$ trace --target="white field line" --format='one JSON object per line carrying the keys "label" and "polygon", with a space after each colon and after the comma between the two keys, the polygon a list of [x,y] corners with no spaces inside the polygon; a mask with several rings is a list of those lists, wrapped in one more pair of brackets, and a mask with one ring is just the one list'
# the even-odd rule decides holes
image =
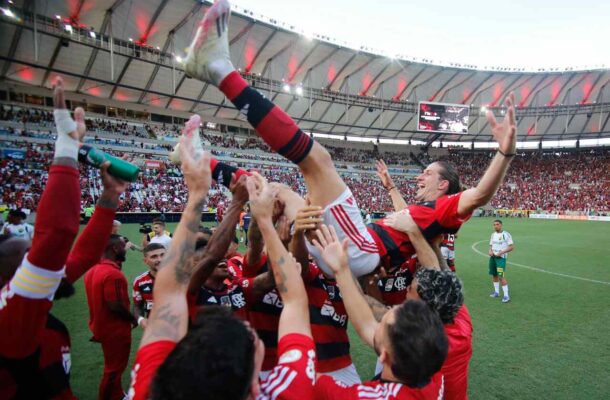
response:
{"label": "white field line", "polygon": [[[591,279],[565,274],[549,271],[539,268],[527,265],[517,263],[509,261],[507,263],[526,269],[534,271],[548,274],[562,277],[572,279],[601,284],[606,285],[610,285],[610,282],[603,281]],[[475,248],[481,243],[487,243],[487,240],[482,240],[472,244],[471,249],[476,253],[480,255],[485,257],[489,257],[488,255]]]}

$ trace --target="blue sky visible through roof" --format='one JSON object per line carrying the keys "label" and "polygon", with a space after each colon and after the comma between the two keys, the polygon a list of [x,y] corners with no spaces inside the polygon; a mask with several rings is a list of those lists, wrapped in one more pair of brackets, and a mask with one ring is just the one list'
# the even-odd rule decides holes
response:
{"label": "blue sky visible through roof", "polygon": [[610,1],[594,0],[515,0],[502,2],[477,0],[455,1],[444,0],[422,1],[309,0],[305,1],[281,0],[239,0],[234,2],[240,11],[244,8],[310,32],[325,35],[348,43],[353,47],[367,46],[391,55],[406,55],[445,64],[452,62],[487,67],[524,67],[528,70],[571,67],[575,69],[610,68],[610,48],[607,43],[610,36]]}

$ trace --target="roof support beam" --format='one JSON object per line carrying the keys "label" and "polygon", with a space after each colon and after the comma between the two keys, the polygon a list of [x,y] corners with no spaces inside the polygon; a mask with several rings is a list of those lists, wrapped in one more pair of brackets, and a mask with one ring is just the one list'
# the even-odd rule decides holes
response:
{"label": "roof support beam", "polygon": [[[9,58],[14,58],[16,50],[18,45],[24,28],[20,25],[16,25],[15,31],[9,48],[8,55]],[[8,72],[10,65],[9,61],[5,63],[0,74],[1,77],[4,78]],[[23,7],[23,12],[24,14],[28,12],[30,7],[34,2],[30,2],[26,1]]]}
{"label": "roof support beam", "polygon": [[265,41],[261,46],[253,58],[250,64],[251,65],[246,66],[246,72],[250,72],[250,71],[254,66],[257,60],[263,51],[269,43],[277,33],[278,31],[277,29],[273,29],[272,33],[267,37]]}

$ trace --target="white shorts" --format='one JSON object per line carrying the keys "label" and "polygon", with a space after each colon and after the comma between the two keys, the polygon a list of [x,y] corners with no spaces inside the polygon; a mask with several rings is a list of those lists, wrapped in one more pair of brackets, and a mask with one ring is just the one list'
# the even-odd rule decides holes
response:
{"label": "white shorts", "polygon": [[322,373],[321,374],[333,377],[334,379],[343,383],[347,385],[351,385],[358,384],[362,383],[361,379],[353,363],[352,364],[344,368],[334,371]]}
{"label": "white shorts", "polygon": [[441,253],[443,257],[444,258],[448,260],[453,260],[455,257],[455,252],[454,250],[450,250],[448,247],[442,246],[441,247]]}
{"label": "white shorts", "polygon": [[[374,270],[378,265],[380,260],[378,247],[364,224],[359,208],[350,189],[348,187],[336,200],[326,207],[322,216],[324,223],[335,228],[339,240],[342,241],[346,238],[348,239],[348,256],[350,269],[356,277],[368,274]],[[332,271],[322,258],[316,247],[307,241],[306,242],[309,252],[315,260],[318,266],[330,277],[334,277]]]}

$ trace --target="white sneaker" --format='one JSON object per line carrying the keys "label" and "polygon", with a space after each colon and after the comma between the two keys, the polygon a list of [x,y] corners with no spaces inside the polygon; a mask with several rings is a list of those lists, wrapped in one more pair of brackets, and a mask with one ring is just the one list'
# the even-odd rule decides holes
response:
{"label": "white sneaker", "polygon": [[231,62],[230,58],[228,34],[228,28],[230,12],[230,5],[227,0],[217,0],[205,14],[197,30],[194,38],[189,48],[185,63],[185,70],[188,75],[199,80],[218,86],[229,73],[235,70]]}

